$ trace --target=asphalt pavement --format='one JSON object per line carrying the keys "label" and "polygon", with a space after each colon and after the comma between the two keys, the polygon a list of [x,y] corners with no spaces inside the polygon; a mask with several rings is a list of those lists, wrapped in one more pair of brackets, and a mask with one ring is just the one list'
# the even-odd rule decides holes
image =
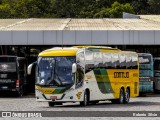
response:
{"label": "asphalt pavement", "polygon": [[[21,112],[28,111],[34,112],[33,111],[41,112],[42,111],[49,111],[57,114],[57,116],[55,115],[56,120],[62,119],[64,120],[70,117],[72,118],[69,119],[73,119],[74,116],[74,120],[79,119],[93,119],[97,120],[105,119],[103,115],[104,114],[113,114],[113,113],[118,117],[109,117],[108,119],[124,119],[117,116],[122,116],[122,114],[125,114],[127,116],[127,114],[132,114],[128,111],[131,111],[133,115],[133,111],[137,112],[138,111],[142,112],[149,111],[153,113],[153,115],[155,111],[159,111],[160,111],[160,99],[160,94],[150,94],[144,97],[141,97],[131,98],[129,104],[113,104],[109,101],[102,101],[95,105],[91,105],[84,107],[79,106],[79,103],[66,103],[62,105],[58,105],[54,107],[49,107],[47,102],[36,102],[36,100],[34,94],[29,94],[31,95],[27,95],[20,97],[16,97],[11,95],[0,96],[0,111],[17,111]],[[149,119],[153,119],[153,118],[147,117],[138,117],[138,119],[142,119],[146,120]],[[87,113],[88,117],[81,117],[79,116],[83,116]],[[130,117],[130,119],[137,119],[137,116],[136,118]],[[47,119],[53,119],[53,117],[51,118],[44,118]],[[125,117],[126,120],[128,118],[126,117]],[[61,116],[62,114],[62,118],[60,118]],[[158,120],[158,118],[155,118],[156,119]],[[160,112],[159,112],[159,116],[160,114]],[[97,113],[97,117],[96,115]]]}

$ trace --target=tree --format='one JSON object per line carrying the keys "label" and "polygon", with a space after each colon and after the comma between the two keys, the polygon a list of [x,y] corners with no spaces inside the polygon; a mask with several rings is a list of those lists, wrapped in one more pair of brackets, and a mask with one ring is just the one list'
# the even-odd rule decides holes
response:
{"label": "tree", "polygon": [[92,18],[97,17],[95,18],[109,17],[113,18],[117,17],[121,17],[123,11],[124,12],[128,12],[138,14],[160,14],[160,1],[158,0],[0,0],[0,17],[3,18]]}
{"label": "tree", "polygon": [[49,18],[50,17],[55,17],[54,10],[54,8],[55,0],[16,0],[18,1],[14,2],[12,6],[14,8],[11,11],[11,13],[13,17],[24,18],[28,18],[32,17],[36,18],[45,17]]}
{"label": "tree", "polygon": [[148,0],[133,0],[135,1],[131,2],[131,4],[135,12],[135,14],[149,14],[150,12],[149,11],[149,7],[150,7],[148,3]]}
{"label": "tree", "polygon": [[55,4],[56,8],[56,13],[57,17],[61,17],[64,18],[68,17],[77,18],[93,18],[95,13],[99,12],[100,11],[102,7],[109,6],[110,6],[113,1],[111,0],[56,0]]}
{"label": "tree", "polygon": [[112,8],[103,8],[100,12],[96,13],[94,17],[98,17],[101,18],[105,17],[114,18],[121,18],[122,17],[122,13],[125,12],[134,13],[133,9],[129,3],[124,4],[120,4],[120,3],[116,1],[116,2],[113,3],[111,7]]}
{"label": "tree", "polygon": [[148,4],[150,5],[150,13],[153,14],[160,14],[160,0],[148,0]]}
{"label": "tree", "polygon": [[4,0],[5,1],[1,1],[0,8],[0,18],[9,18],[11,14],[10,12],[10,8],[11,9],[9,4]]}

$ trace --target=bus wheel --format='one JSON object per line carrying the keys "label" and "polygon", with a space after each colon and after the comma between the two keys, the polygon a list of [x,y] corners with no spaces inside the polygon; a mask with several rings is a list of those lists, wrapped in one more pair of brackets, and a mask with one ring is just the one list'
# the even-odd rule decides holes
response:
{"label": "bus wheel", "polygon": [[125,105],[127,103],[129,103],[130,96],[130,92],[128,88],[127,87],[124,97],[124,101]]}
{"label": "bus wheel", "polygon": [[120,92],[119,99],[114,99],[110,101],[114,104],[123,104],[124,102],[124,98],[125,94],[124,96],[124,91],[121,87]]}
{"label": "bus wheel", "polygon": [[84,95],[84,99],[81,103],[80,101],[80,106],[87,106],[89,103],[89,96],[87,92],[85,90]]}
{"label": "bus wheel", "polygon": [[120,100],[118,102],[119,104],[123,104],[124,102],[124,98],[125,94],[124,96],[124,91],[121,87],[120,91],[120,95],[118,100]]}
{"label": "bus wheel", "polygon": [[53,102],[48,102],[49,107],[54,107],[55,105],[55,103]]}

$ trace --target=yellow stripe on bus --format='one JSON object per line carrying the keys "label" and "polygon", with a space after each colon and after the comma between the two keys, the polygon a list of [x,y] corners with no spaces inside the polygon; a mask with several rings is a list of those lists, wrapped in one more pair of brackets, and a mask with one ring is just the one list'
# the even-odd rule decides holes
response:
{"label": "yellow stripe on bus", "polygon": [[40,90],[42,93],[47,94],[52,94],[54,92],[56,88],[43,88],[39,86],[36,86],[38,90]]}

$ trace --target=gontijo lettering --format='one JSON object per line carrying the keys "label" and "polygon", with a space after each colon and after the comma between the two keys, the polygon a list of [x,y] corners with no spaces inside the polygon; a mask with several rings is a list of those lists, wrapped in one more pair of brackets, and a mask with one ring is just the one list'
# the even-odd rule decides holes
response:
{"label": "gontijo lettering", "polygon": [[129,78],[129,72],[114,72],[114,78]]}

